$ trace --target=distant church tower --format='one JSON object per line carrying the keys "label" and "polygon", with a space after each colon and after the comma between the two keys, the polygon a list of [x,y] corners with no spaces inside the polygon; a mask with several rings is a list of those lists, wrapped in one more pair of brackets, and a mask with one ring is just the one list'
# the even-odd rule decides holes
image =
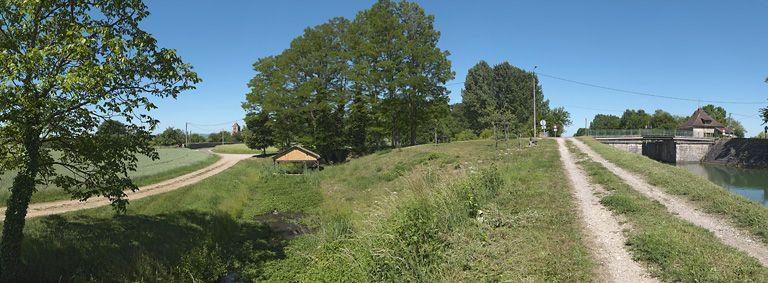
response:
{"label": "distant church tower", "polygon": [[231,133],[233,136],[238,134],[241,130],[241,128],[239,124],[235,122],[232,126],[232,131]]}

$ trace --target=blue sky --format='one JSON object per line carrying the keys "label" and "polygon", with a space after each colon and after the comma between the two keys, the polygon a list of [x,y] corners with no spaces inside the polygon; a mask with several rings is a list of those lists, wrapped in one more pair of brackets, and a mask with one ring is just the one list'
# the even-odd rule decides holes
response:
{"label": "blue sky", "polygon": [[[449,85],[451,102],[460,102],[462,84],[467,70],[481,59],[493,64],[507,61],[526,70],[538,65],[539,72],[573,80],[634,91],[685,98],[722,101],[768,102],[768,84],[763,82],[768,75],[768,1],[683,1],[417,1],[428,13],[436,16],[436,27],[442,34],[439,46],[450,52],[456,79]],[[161,129],[170,126],[184,129],[185,122],[197,123],[189,129],[196,132],[211,132],[229,127],[232,122],[245,116],[240,106],[248,90],[246,84],[254,73],[250,65],[258,58],[279,53],[307,27],[317,25],[337,16],[353,18],[357,12],[372,6],[373,1],[204,1],[152,0],[148,2],[151,14],[142,25],[154,35],[162,46],[176,49],[185,60],[193,65],[203,80],[196,90],[186,93],[175,100],[160,101],[153,115],[161,121]],[[597,113],[619,114],[625,108],[643,108],[650,112],[659,108],[681,115],[688,115],[696,109],[698,102],[634,96],[576,84],[541,76],[540,82],[552,106],[565,106],[574,121],[567,134],[571,134]],[[756,115],[760,105],[721,104],[745,125],[750,137],[764,128]]]}

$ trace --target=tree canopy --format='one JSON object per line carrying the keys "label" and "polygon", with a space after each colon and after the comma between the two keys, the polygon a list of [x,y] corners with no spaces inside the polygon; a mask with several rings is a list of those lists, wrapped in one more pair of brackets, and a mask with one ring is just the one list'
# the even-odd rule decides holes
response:
{"label": "tree canopy", "polygon": [[508,121],[507,117],[514,119],[510,123],[515,125],[515,130],[532,135],[533,115],[533,101],[532,96],[535,88],[538,120],[548,118],[549,106],[549,101],[545,99],[541,88],[534,74],[513,66],[506,61],[491,68],[485,61],[480,61],[468,71],[462,94],[462,100],[465,105],[465,116],[472,130],[479,134],[483,129],[491,128],[500,122],[496,120]]}
{"label": "tree canopy", "polygon": [[[159,47],[152,36],[140,28],[140,22],[149,14],[142,1],[96,1],[72,0],[68,1],[0,1],[0,135],[0,171],[16,172],[8,203],[0,248],[3,281],[12,281],[18,271],[23,226],[30,198],[38,186],[57,185],[77,199],[101,196],[109,198],[118,210],[126,208],[125,189],[137,189],[128,176],[129,171],[136,169],[136,154],[143,154],[156,159],[157,154],[150,144],[150,133],[159,122],[147,114],[156,106],[149,97],[174,98],[200,81],[190,66],[182,61],[174,50]],[[99,134],[97,129],[105,120],[118,119],[125,122],[125,135]]]}
{"label": "tree canopy", "polygon": [[265,113],[269,117],[275,143],[282,148],[298,143],[314,149],[328,161],[345,160],[348,147],[363,154],[388,143],[394,146],[419,143],[419,132],[433,131],[440,116],[449,114],[447,90],[443,84],[454,77],[447,53],[436,46],[441,34],[433,28],[434,17],[426,14],[416,3],[382,0],[358,14],[353,21],[342,18],[335,18],[323,24],[306,29],[303,34],[292,41],[289,48],[277,55],[258,59],[254,65],[255,75],[249,84],[250,89],[243,107],[250,113]]}

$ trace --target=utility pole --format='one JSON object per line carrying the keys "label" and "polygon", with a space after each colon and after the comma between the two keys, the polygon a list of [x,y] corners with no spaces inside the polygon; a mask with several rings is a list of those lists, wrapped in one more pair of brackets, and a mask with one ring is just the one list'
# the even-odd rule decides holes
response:
{"label": "utility pole", "polygon": [[188,126],[189,122],[185,122],[185,147],[188,147],[189,143],[189,135]]}
{"label": "utility pole", "polygon": [[537,86],[536,80],[536,76],[535,71],[538,66],[536,64],[533,69],[533,85],[532,89],[533,109],[533,136],[535,139],[538,135],[537,134],[537,129],[536,125],[537,121],[536,108],[536,84]]}

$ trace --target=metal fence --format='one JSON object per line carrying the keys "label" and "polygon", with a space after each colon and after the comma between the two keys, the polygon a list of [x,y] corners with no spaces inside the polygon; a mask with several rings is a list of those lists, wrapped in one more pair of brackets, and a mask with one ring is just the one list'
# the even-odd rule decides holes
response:
{"label": "metal fence", "polygon": [[683,130],[655,129],[589,129],[587,133],[588,136],[599,137],[631,137],[654,136],[686,137],[693,137],[693,130]]}

